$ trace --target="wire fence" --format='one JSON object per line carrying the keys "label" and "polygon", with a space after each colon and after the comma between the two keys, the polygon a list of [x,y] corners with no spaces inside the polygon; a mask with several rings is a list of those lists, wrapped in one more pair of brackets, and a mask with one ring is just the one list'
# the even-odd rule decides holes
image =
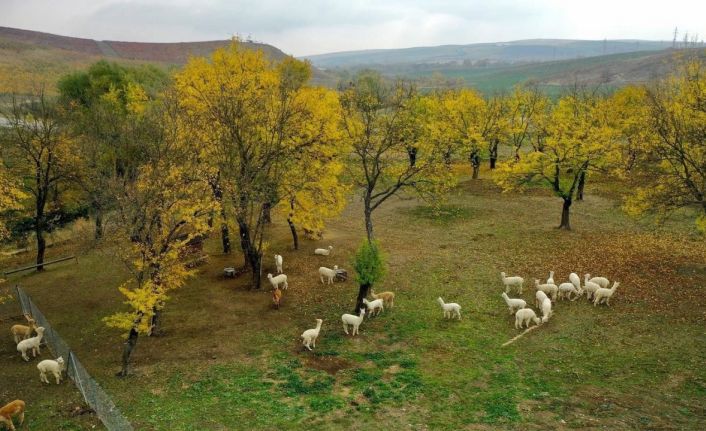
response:
{"label": "wire fence", "polygon": [[110,431],[133,431],[133,427],[117,408],[109,396],[90,375],[80,362],[78,358],[68,345],[52,327],[46,318],[24,290],[19,286],[15,286],[16,294],[22,308],[23,313],[31,315],[38,325],[45,328],[44,339],[50,349],[56,357],[60,356],[65,358],[67,374],[74,382],[88,405],[92,408],[105,426]]}

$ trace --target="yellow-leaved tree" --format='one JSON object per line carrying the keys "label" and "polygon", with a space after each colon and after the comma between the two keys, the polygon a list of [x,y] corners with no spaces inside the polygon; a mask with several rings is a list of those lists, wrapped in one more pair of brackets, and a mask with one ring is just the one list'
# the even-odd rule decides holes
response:
{"label": "yellow-leaved tree", "polygon": [[531,186],[549,187],[556,196],[563,200],[560,228],[570,230],[570,208],[577,194],[580,182],[590,170],[603,169],[604,164],[614,158],[616,138],[614,128],[610,128],[608,102],[594,93],[575,88],[571,93],[561,98],[553,109],[541,150],[519,151],[519,159],[507,161],[496,170],[495,181],[505,190],[509,190]]}
{"label": "yellow-leaved tree", "polygon": [[27,197],[27,194],[23,192],[19,186],[18,181],[13,179],[12,177],[5,167],[1,159],[0,161],[0,241],[4,240],[8,234],[4,216],[9,211],[16,210],[21,208],[21,200]]}
{"label": "yellow-leaved tree", "polygon": [[105,318],[106,325],[126,331],[127,339],[123,350],[120,377],[128,374],[130,357],[140,334],[150,335],[158,330],[160,313],[166,304],[169,292],[182,286],[193,273],[189,268],[190,261],[194,259],[189,252],[192,243],[201,239],[209,230],[208,217],[217,207],[194,153],[176,119],[178,103],[167,98],[132,120],[141,122],[139,138],[145,163],[138,167],[133,178],[116,178],[113,183],[118,220],[112,233],[120,247],[120,255],[133,276],[118,288],[131,309]]}
{"label": "yellow-leaved tree", "polygon": [[[337,124],[339,108],[335,94],[328,90],[313,88],[307,84],[312,73],[308,64],[289,57],[275,64],[263,52],[246,50],[235,40],[230,47],[215,51],[210,59],[193,58],[175,78],[176,91],[185,108],[181,112],[181,122],[189,131],[190,139],[200,151],[200,159],[218,174],[224,202],[232,210],[238,229],[245,266],[251,270],[253,287],[260,287],[263,246],[271,209],[280,203],[291,208],[294,187],[314,181],[315,174],[325,175],[317,181],[333,183],[336,170],[316,168],[318,163],[327,163],[343,152],[338,149],[341,144]],[[309,203],[299,209],[314,208]],[[300,203],[306,200],[305,196],[299,195]],[[311,167],[311,172],[298,172]]]}
{"label": "yellow-leaved tree", "polygon": [[680,72],[648,88],[631,90],[635,94],[631,104],[635,120],[623,124],[622,131],[632,142],[626,165],[635,167],[631,175],[635,181],[634,193],[627,198],[624,208],[632,214],[656,213],[661,219],[677,208],[691,207],[697,210],[696,222],[699,229],[706,233],[706,66],[702,60],[693,60],[683,65]]}

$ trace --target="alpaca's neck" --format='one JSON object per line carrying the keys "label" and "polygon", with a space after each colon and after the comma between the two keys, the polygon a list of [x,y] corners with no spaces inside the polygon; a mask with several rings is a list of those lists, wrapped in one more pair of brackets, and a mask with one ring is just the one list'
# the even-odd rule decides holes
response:
{"label": "alpaca's neck", "polygon": [[321,326],[322,326],[322,322],[317,322],[316,330],[318,330],[316,331],[320,330]]}

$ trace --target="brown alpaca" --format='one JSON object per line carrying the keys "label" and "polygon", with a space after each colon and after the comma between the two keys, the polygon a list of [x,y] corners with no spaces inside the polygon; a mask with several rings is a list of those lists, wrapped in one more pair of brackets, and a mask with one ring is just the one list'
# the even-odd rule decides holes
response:
{"label": "brown alpaca", "polygon": [[13,423],[12,418],[16,415],[19,419],[19,423],[20,427],[23,423],[24,419],[25,402],[21,400],[15,400],[0,408],[0,423],[4,423],[8,427],[10,431],[15,431],[16,429]]}
{"label": "brown alpaca", "polygon": [[16,344],[23,340],[31,337],[32,333],[37,327],[35,320],[28,314],[24,314],[24,317],[27,319],[29,326],[17,324],[11,327],[11,332],[14,338]]}
{"label": "brown alpaca", "polygon": [[273,292],[273,296],[272,297],[273,303],[276,309],[279,309],[280,304],[282,295],[282,291],[281,291],[278,286]]}
{"label": "brown alpaca", "polygon": [[393,292],[388,291],[377,294],[371,288],[371,296],[375,299],[383,299],[384,303],[385,306],[389,306],[391,309],[394,305],[394,301],[395,295]]}

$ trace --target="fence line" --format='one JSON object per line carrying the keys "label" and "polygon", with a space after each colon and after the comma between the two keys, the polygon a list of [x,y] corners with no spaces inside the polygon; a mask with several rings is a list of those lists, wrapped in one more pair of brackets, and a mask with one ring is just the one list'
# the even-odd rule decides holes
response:
{"label": "fence line", "polygon": [[110,431],[133,431],[133,427],[117,408],[110,397],[89,374],[69,346],[52,327],[50,323],[24,290],[19,286],[14,287],[23,312],[31,315],[39,326],[45,327],[44,338],[48,347],[56,357],[63,356],[66,360],[67,374],[75,383],[87,404],[92,408],[105,426]]}

